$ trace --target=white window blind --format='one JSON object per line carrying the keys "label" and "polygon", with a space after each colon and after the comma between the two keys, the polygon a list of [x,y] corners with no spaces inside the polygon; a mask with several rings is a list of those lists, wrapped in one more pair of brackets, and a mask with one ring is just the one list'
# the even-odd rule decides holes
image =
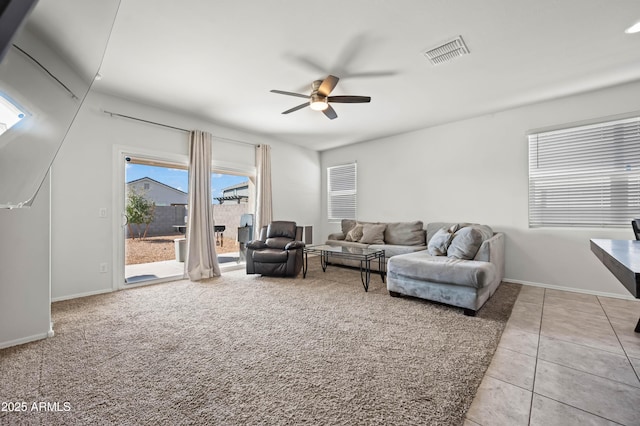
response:
{"label": "white window blind", "polygon": [[633,118],[529,135],[529,227],[554,226],[617,227],[629,226],[631,219],[640,217],[640,117]]}
{"label": "white window blind", "polygon": [[337,221],[343,219],[356,219],[357,173],[356,163],[346,164],[327,168],[328,187],[328,221]]}

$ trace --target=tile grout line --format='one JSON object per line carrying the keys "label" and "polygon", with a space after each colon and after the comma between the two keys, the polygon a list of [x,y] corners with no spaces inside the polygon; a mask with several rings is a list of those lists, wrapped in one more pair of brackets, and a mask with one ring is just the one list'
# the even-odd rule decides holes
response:
{"label": "tile grout line", "polygon": [[[528,391],[520,386],[514,385],[501,379],[495,377],[485,371],[483,378],[488,376],[495,380],[511,385],[515,386],[521,389]],[[479,426],[485,426],[485,425],[467,417],[468,411],[463,418]],[[500,347],[500,342],[502,339],[502,334],[501,337],[496,348],[496,352]],[[517,353],[521,353],[520,352],[512,350],[513,349],[503,348],[504,349],[510,350]],[[517,301],[517,297],[514,303],[514,307]],[[505,329],[508,324],[508,320],[505,326]],[[515,328],[520,331],[527,332],[522,330]],[[535,378],[535,369],[534,371],[534,380]],[[526,332],[530,334],[535,334],[533,333]],[[495,350],[494,355],[495,357]],[[504,333],[504,327],[503,330]],[[512,309],[513,311],[513,306]],[[511,318],[511,313],[510,316]],[[527,354],[522,354],[525,355]],[[488,366],[487,369],[488,371]],[[477,398],[477,393],[476,396]]]}
{"label": "tile grout line", "polygon": [[[607,377],[596,374],[586,371],[582,370],[556,362],[547,360],[542,360],[547,363],[555,365],[570,370],[583,374],[607,380],[608,381],[616,383],[638,389],[640,389],[640,383],[636,386],[632,385],[631,384]],[[547,396],[540,394],[539,395],[547,397]],[[564,403],[568,406],[569,404]],[[634,372],[635,374],[635,369]]]}
{"label": "tile grout line", "polygon": [[638,380],[640,381],[640,376],[638,372],[631,361],[630,357],[621,340],[615,328],[611,322],[610,318],[601,302],[599,297],[597,297],[598,302],[603,310],[604,313],[614,334],[628,361]]}
{"label": "tile grout line", "polygon": [[531,423],[531,418],[533,410],[533,398],[535,391],[535,386],[537,369],[538,365],[539,353],[540,341],[541,333],[542,321],[544,314],[544,309],[546,293],[546,289],[544,288],[542,298],[542,305],[540,317],[540,324],[538,330],[538,339],[536,347],[536,352],[534,368],[531,394],[531,398],[529,410],[528,425],[532,424]]}
{"label": "tile grout line", "polygon": [[600,415],[593,413],[590,412],[578,407],[568,404],[567,403],[545,395],[534,393],[535,394],[540,396],[540,397],[548,399],[553,401],[559,404],[567,406],[572,408],[573,409],[580,411],[589,415],[597,417],[607,421],[608,422],[623,426],[626,426],[622,423],[620,423],[604,417]]}

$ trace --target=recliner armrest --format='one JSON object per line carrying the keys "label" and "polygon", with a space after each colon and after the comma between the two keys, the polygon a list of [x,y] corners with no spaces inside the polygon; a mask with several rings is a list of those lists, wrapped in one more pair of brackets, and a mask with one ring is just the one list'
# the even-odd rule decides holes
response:
{"label": "recliner armrest", "polygon": [[247,248],[254,250],[258,250],[263,249],[268,247],[266,243],[262,241],[258,240],[254,240],[246,244]]}
{"label": "recliner armrest", "polygon": [[305,243],[302,241],[291,241],[286,245],[284,249],[287,250],[291,250],[303,248],[305,247]]}

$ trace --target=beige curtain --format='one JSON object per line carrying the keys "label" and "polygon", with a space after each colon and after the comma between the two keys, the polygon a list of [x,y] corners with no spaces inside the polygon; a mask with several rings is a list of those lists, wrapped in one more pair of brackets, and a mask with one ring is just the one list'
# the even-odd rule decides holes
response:
{"label": "beige curtain", "polygon": [[254,229],[255,237],[258,238],[262,227],[268,225],[273,220],[272,205],[271,166],[271,146],[262,144],[256,147],[256,166],[257,170],[256,183],[256,219]]}
{"label": "beige curtain", "polygon": [[217,257],[215,241],[211,186],[212,136],[209,132],[196,131],[190,132],[189,145],[189,196],[187,230],[186,236],[187,240],[187,254],[185,268],[190,280],[197,281],[221,275]]}

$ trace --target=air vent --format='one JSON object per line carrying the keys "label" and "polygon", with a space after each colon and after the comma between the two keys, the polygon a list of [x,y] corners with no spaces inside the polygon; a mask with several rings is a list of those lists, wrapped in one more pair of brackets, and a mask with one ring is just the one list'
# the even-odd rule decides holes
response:
{"label": "air vent", "polygon": [[433,65],[439,65],[443,63],[448,62],[458,57],[469,53],[469,52],[461,36],[458,37],[442,45],[427,50],[424,54]]}

